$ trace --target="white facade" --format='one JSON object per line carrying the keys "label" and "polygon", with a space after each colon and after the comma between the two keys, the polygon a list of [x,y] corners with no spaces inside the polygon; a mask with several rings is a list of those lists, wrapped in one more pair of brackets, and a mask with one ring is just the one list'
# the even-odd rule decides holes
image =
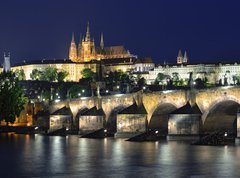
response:
{"label": "white facade", "polygon": [[134,72],[147,72],[153,69],[154,69],[155,65],[154,63],[136,63],[134,66]]}
{"label": "white facade", "polygon": [[4,60],[3,67],[3,71],[7,72],[11,70],[10,59],[10,53],[7,55],[6,56],[4,52]]}
{"label": "white facade", "polygon": [[218,63],[220,64],[202,64],[190,65],[192,64],[186,65],[183,64],[179,65],[161,65],[155,68],[151,71],[149,71],[149,75],[146,75],[146,79],[148,84],[153,84],[155,80],[157,77],[158,73],[162,73],[165,75],[169,76],[169,78],[173,78],[173,74],[178,75],[179,79],[188,80],[189,80],[190,75],[192,72],[192,76],[193,80],[200,78],[200,79],[207,78],[209,83],[216,84],[236,84],[236,82],[235,77],[240,75],[240,64],[235,63],[231,64],[224,64]]}

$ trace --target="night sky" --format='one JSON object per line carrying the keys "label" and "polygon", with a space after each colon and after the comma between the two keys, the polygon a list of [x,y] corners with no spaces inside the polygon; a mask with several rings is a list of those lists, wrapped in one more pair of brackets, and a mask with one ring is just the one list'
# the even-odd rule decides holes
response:
{"label": "night sky", "polygon": [[[140,57],[151,56],[157,64],[162,62],[174,63],[179,49],[188,51],[190,63],[191,62],[240,61],[240,0],[203,0],[199,1],[191,0],[64,0],[17,0],[5,1],[0,3],[0,55],[5,51],[10,51],[12,54],[12,63],[20,62],[24,60],[55,59],[67,58],[72,31],[76,34],[76,42],[78,40],[80,33],[85,33],[87,20],[90,22],[90,31],[98,46],[100,39],[100,33],[104,32],[105,46],[116,45],[123,45],[133,53]],[[1,56],[0,60],[1,64],[3,60]]]}

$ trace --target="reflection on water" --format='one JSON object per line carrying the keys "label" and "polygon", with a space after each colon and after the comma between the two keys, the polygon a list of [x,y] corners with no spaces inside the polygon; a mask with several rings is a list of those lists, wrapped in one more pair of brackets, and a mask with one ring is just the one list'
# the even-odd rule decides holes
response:
{"label": "reflection on water", "polygon": [[1,177],[93,177],[186,177],[238,177],[240,174],[240,146],[221,146],[217,147],[209,146],[192,146],[187,143],[181,142],[149,142],[141,143],[127,142],[122,139],[115,139],[111,138],[101,139],[86,139],[75,136],[61,137],[46,137],[39,135],[32,136],[26,135],[0,134],[1,170]]}

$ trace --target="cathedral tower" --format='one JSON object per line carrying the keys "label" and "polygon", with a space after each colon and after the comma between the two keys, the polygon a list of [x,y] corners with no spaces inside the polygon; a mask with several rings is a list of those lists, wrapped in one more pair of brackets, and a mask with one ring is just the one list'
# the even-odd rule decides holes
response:
{"label": "cathedral tower", "polygon": [[95,46],[94,40],[91,39],[90,30],[89,23],[88,21],[86,35],[84,40],[82,41],[81,52],[81,62],[88,62],[92,60],[92,59],[96,59],[96,55]]}
{"label": "cathedral tower", "polygon": [[187,52],[185,51],[183,59],[183,63],[186,63],[184,64],[188,63],[188,59]]}
{"label": "cathedral tower", "polygon": [[[78,62],[82,62],[81,58],[82,48],[82,34],[80,34],[80,36],[78,46],[78,53],[77,60]],[[83,38],[84,38],[84,37],[83,36]]]}
{"label": "cathedral tower", "polygon": [[77,51],[76,44],[74,38],[74,34],[72,34],[72,39],[69,51],[69,59],[73,61],[73,62],[77,62]]}

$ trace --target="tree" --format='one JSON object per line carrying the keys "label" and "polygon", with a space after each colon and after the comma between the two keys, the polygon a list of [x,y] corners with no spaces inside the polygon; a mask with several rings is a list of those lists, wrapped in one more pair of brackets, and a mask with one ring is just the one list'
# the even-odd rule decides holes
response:
{"label": "tree", "polygon": [[57,81],[59,82],[63,82],[65,78],[69,75],[69,73],[65,71],[61,71],[57,73]]}
{"label": "tree", "polygon": [[70,87],[69,92],[70,98],[77,98],[81,96],[82,96],[82,92],[84,89],[84,88],[78,85],[74,85]]}
{"label": "tree", "polygon": [[40,76],[42,76],[42,72],[37,69],[33,69],[31,74],[30,75],[31,79],[34,80],[39,80],[43,77]]}
{"label": "tree", "polygon": [[24,104],[26,103],[26,99],[24,96],[22,88],[19,84],[18,81],[19,81],[15,74],[11,72],[4,72],[0,74],[0,120],[5,120],[5,121],[8,127],[9,123],[14,123],[16,117],[20,115],[21,112],[24,108]]}
{"label": "tree", "polygon": [[138,83],[138,87],[142,88],[146,83],[146,81],[142,76],[142,78],[138,80],[137,85]]}
{"label": "tree", "polygon": [[92,78],[90,79],[95,80],[96,76],[96,75],[91,69],[87,68],[83,69],[81,72],[81,76],[82,74],[83,78]]}
{"label": "tree", "polygon": [[45,80],[46,81],[52,82],[57,80],[58,72],[57,74],[57,69],[52,67],[47,67],[43,73],[41,80]]}
{"label": "tree", "polygon": [[172,72],[172,76],[173,84],[176,86],[179,80],[179,73],[175,72],[173,74]]}
{"label": "tree", "polygon": [[17,69],[15,72],[16,77],[20,80],[26,80],[26,77],[23,69],[19,69],[21,70]]}
{"label": "tree", "polygon": [[162,73],[158,73],[157,77],[156,78],[154,83],[156,84],[160,84],[158,83],[165,81],[163,80],[168,80],[166,79],[171,77]]}

